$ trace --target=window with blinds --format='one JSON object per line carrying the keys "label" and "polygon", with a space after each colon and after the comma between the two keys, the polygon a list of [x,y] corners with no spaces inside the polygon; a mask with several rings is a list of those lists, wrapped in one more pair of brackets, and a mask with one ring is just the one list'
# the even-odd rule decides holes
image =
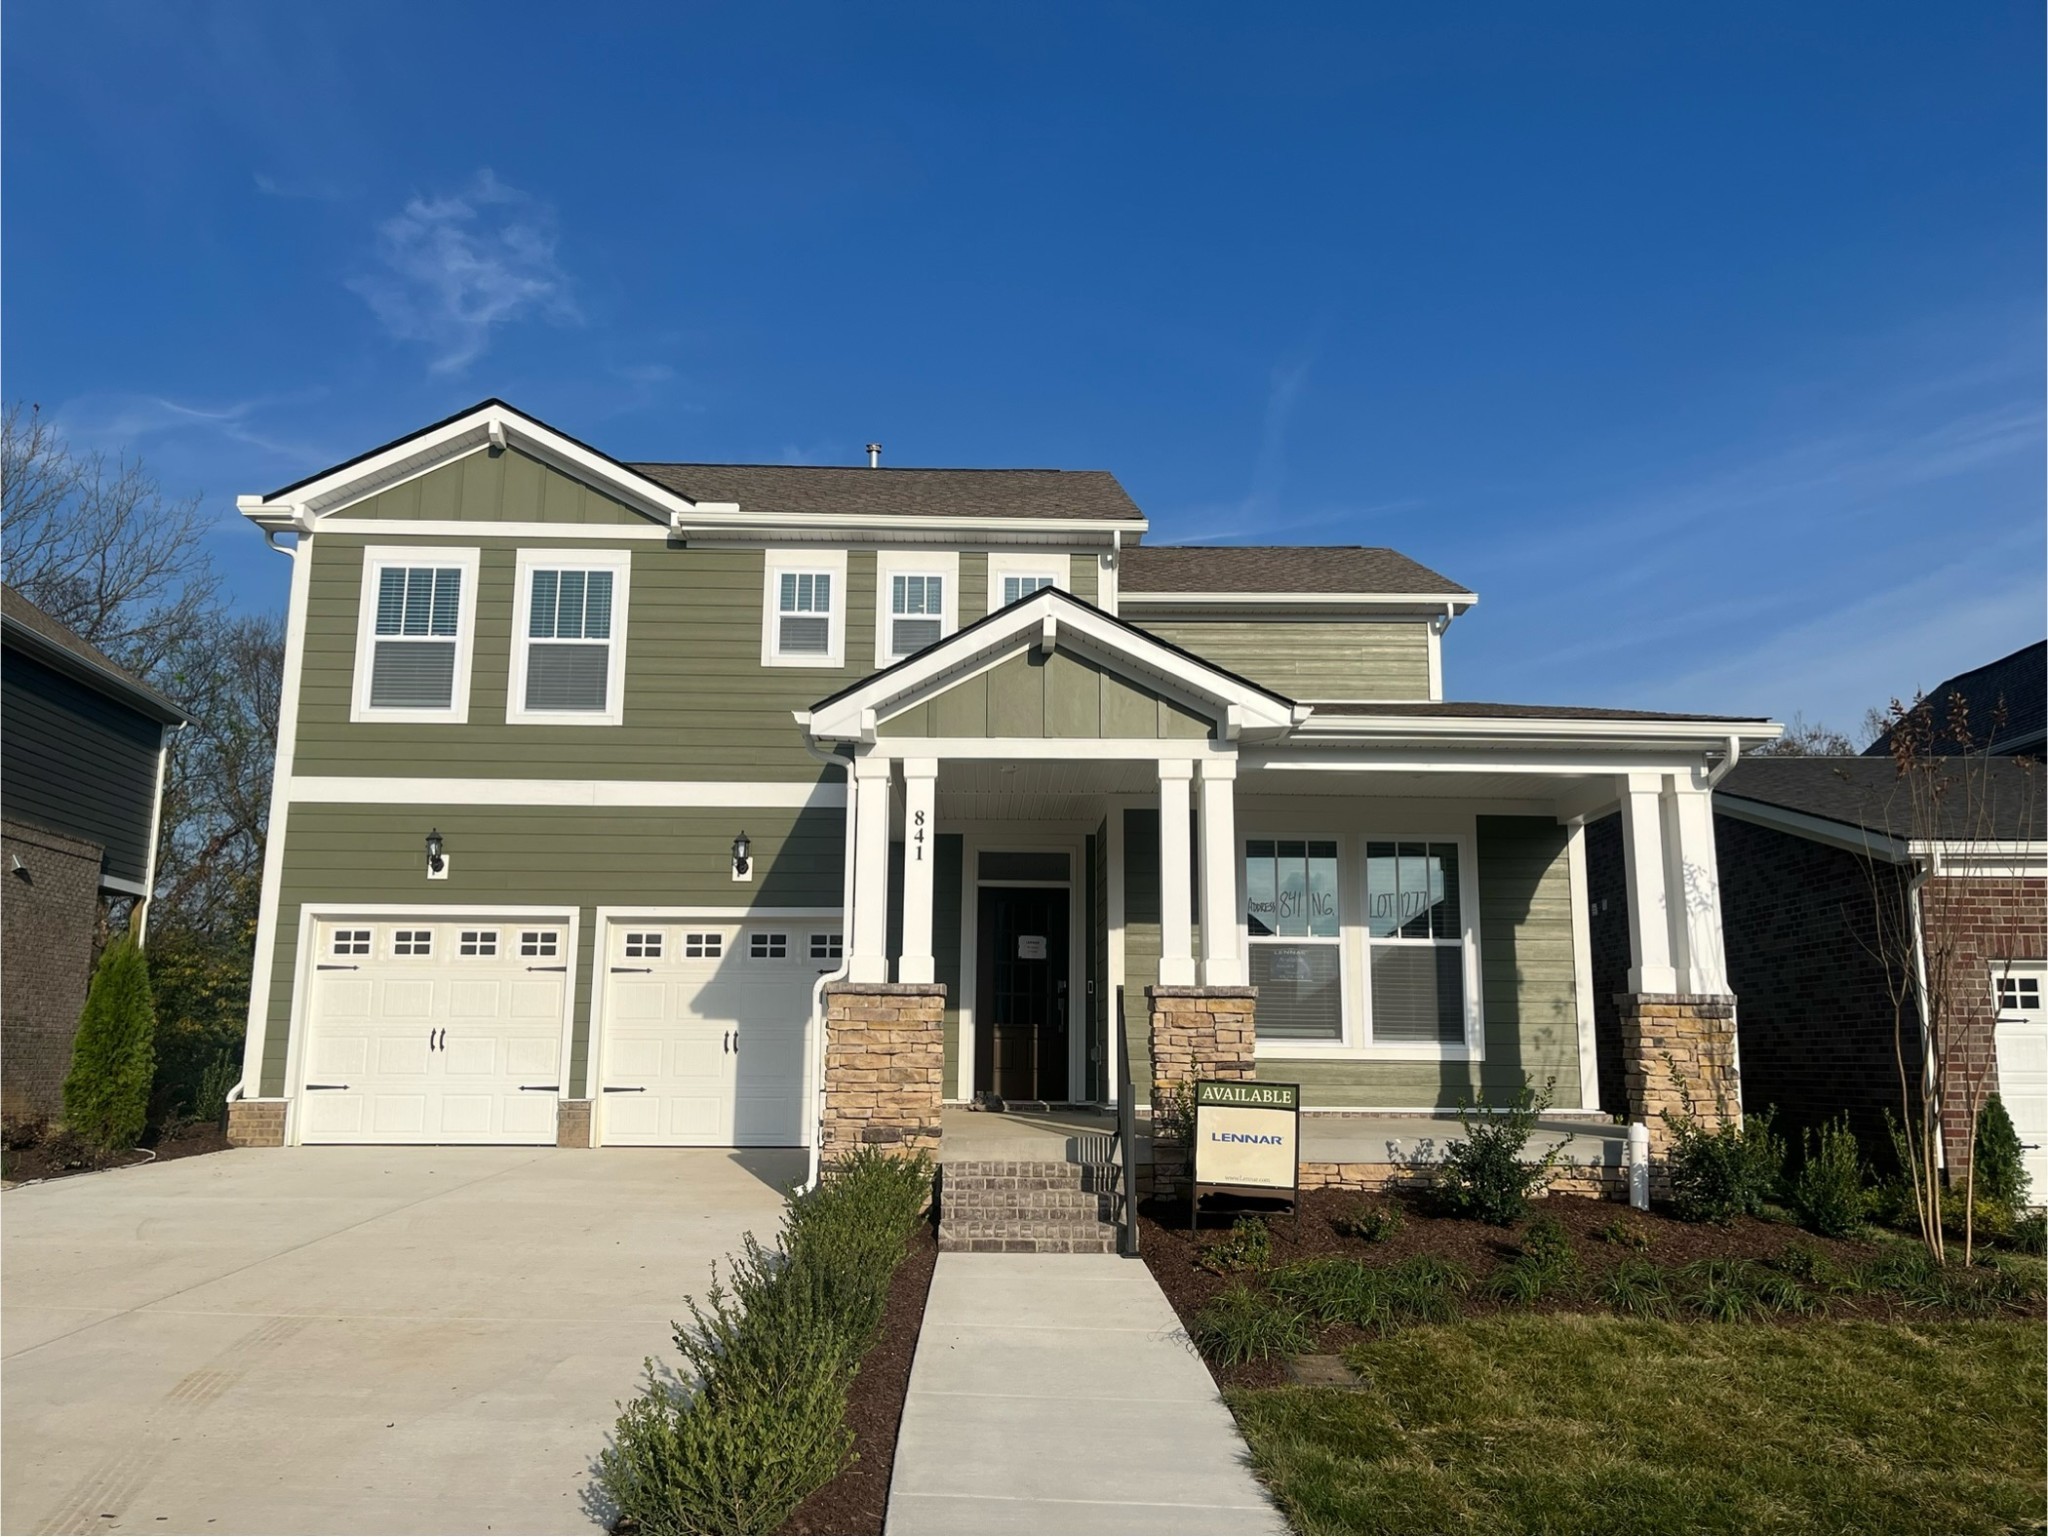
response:
{"label": "window with blinds", "polygon": [[524,709],[544,713],[604,713],[610,708],[609,685],[612,658],[614,573],[607,569],[535,569],[531,574],[527,633]]}
{"label": "window with blinds", "polygon": [[1375,1042],[1462,1044],[1466,1038],[1463,931],[1458,851],[1455,844],[1431,841],[1374,841],[1366,844],[1367,923],[1372,999],[1372,1032]]}
{"label": "window with blinds", "polygon": [[368,704],[378,710],[446,710],[452,707],[462,610],[462,570],[455,567],[386,565],[377,572]]}
{"label": "window with blinds", "polygon": [[1259,990],[1256,1030],[1260,1039],[1339,1044],[1344,1037],[1342,957],[1338,846],[1334,839],[1254,840],[1245,842],[1246,920],[1251,981]]}
{"label": "window with blinds", "polygon": [[895,658],[907,657],[936,643],[943,634],[945,578],[941,575],[898,573],[891,576],[890,615],[890,648]]}
{"label": "window with blinds", "polygon": [[1006,607],[1032,595],[1041,590],[1056,586],[1056,578],[1050,575],[1005,575],[1002,579],[1002,606]]}
{"label": "window with blinds", "polygon": [[829,655],[831,648],[831,619],[834,579],[830,572],[784,571],[778,573],[776,649],[780,655]]}

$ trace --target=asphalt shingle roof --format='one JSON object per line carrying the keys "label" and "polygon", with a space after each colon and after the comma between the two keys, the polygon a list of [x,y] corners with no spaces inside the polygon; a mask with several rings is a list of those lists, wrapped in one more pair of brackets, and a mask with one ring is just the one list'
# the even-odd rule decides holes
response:
{"label": "asphalt shingle roof", "polygon": [[1935,807],[1939,826],[1915,826],[1914,793],[1890,758],[1762,756],[1744,759],[1717,787],[1720,793],[1902,838],[1937,836],[1955,839],[2039,839],[2047,835],[2042,809],[2042,768],[2032,760],[2014,757],[1972,758],[1966,766],[1958,759],[1943,766],[1949,784]]}
{"label": "asphalt shingle roof", "polygon": [[1727,722],[1737,724],[1761,723],[1766,718],[1675,713],[1611,708],[1456,701],[1421,701],[1413,702],[1353,702],[1316,704],[1317,716],[1484,718],[1626,720],[1688,722]]}
{"label": "asphalt shingle roof", "polygon": [[10,626],[18,626],[49,649],[71,660],[72,671],[91,676],[97,686],[147,713],[170,722],[188,720],[187,712],[82,637],[31,602],[10,585],[0,584],[0,616]]}
{"label": "asphalt shingle roof", "polygon": [[1111,472],[1103,471],[1031,469],[939,469],[671,463],[634,463],[629,467],[692,501],[737,503],[743,511],[861,517],[890,516],[1140,522],[1144,517]]}
{"label": "asphalt shingle roof", "polygon": [[[1952,740],[1943,740],[1950,720],[1951,696],[1959,693],[1967,702],[1967,725],[1981,746],[1994,727],[1994,715],[2002,700],[2007,717],[1988,746],[1993,751],[2027,751],[2039,757],[2044,740],[2048,740],[2048,640],[2022,648],[1998,660],[1947,679],[1926,693],[1932,709],[1936,740],[1929,745],[1936,753],[1953,754],[1964,750]],[[1886,732],[1865,750],[1867,756],[1889,755],[1890,733]]]}
{"label": "asphalt shingle roof", "polygon": [[1201,592],[1205,593],[1400,594],[1457,596],[1467,590],[1391,548],[1346,545],[1340,546],[1143,546],[1126,550],[1119,573],[1119,590],[1125,594]]}

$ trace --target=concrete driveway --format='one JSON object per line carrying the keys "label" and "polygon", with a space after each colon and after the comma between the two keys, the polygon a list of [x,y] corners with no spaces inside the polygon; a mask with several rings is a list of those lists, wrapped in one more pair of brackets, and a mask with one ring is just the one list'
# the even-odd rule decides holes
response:
{"label": "concrete driveway", "polygon": [[15,1189],[0,1197],[0,1425],[6,1452],[0,1523],[7,1532],[567,1532],[596,1528],[582,1501],[589,1465],[648,1354],[672,1356],[669,1322],[748,1229],[766,1238],[776,1223],[782,1187],[802,1175],[802,1153],[468,1148],[242,1150]]}

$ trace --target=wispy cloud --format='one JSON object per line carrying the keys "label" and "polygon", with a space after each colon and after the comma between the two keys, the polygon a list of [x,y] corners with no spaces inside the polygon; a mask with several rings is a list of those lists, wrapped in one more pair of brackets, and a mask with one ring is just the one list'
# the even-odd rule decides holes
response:
{"label": "wispy cloud", "polygon": [[1281,526],[1276,521],[1286,480],[1288,427],[1306,389],[1314,360],[1313,346],[1305,346],[1269,370],[1259,443],[1245,495],[1233,501],[1188,509],[1185,515],[1212,526],[1190,533],[1175,533],[1172,543],[1222,542],[1256,533],[1271,533]]}
{"label": "wispy cloud", "polygon": [[553,207],[483,169],[460,194],[410,199],[401,213],[383,222],[377,230],[377,258],[382,270],[352,279],[347,286],[363,297],[393,338],[424,343],[432,353],[432,373],[459,374],[488,348],[493,328],[533,315],[557,324],[580,322],[569,279],[556,257],[557,233]]}
{"label": "wispy cloud", "polygon": [[295,463],[319,460],[327,450],[296,439],[277,435],[260,426],[257,419],[265,410],[291,402],[264,396],[217,406],[192,404],[157,395],[108,393],[89,395],[68,401],[51,414],[54,427],[75,446],[115,453],[142,451],[150,441],[173,436],[213,437]]}

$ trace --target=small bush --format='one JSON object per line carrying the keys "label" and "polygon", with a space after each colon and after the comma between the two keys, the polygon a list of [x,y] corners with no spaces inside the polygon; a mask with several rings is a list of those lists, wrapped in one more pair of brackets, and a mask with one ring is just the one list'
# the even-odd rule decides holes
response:
{"label": "small bush", "polygon": [[1642,1223],[1630,1218],[1618,1218],[1599,1229],[1596,1236],[1604,1242],[1646,1253],[1653,1245],[1653,1235]]}
{"label": "small bush", "polygon": [[1390,1205],[1364,1204],[1338,1217],[1333,1224],[1339,1234],[1370,1243],[1379,1243],[1402,1229],[1405,1219],[1399,1208]]}
{"label": "small bush", "polygon": [[1383,1279],[1385,1273],[1344,1258],[1324,1257],[1296,1262],[1273,1273],[1267,1282],[1272,1292],[1320,1324],[1344,1324],[1383,1331],[1391,1318],[1392,1303]]}
{"label": "small bush", "polygon": [[1568,1140],[1562,1138],[1534,1163],[1525,1162],[1524,1154],[1542,1113],[1550,1104],[1551,1085],[1539,1095],[1526,1078],[1514,1098],[1504,1106],[1460,1104],[1459,1117],[1465,1136],[1450,1143],[1436,1172],[1436,1194],[1444,1209],[1452,1214],[1503,1226],[1510,1225],[1527,1214],[1531,1196],[1545,1188]]}
{"label": "small bush", "polygon": [[1711,1128],[1703,1124],[1680,1080],[1681,1112],[1664,1111],[1662,1118],[1675,1139],[1669,1160],[1673,1210],[1682,1220],[1726,1224],[1741,1215],[1757,1215],[1779,1186],[1784,1160],[1783,1143],[1772,1131],[1768,1110],[1738,1119],[1721,1096],[1716,1099],[1717,1124]]}
{"label": "small bush", "polygon": [[2022,1143],[1998,1093],[1991,1093],[1980,1110],[1974,1146],[1974,1183],[1977,1194],[2010,1210],[2025,1206],[2031,1180],[2025,1168]]}
{"label": "small bush", "polygon": [[1765,1272],[1749,1261],[1710,1259],[1685,1266],[1678,1274],[1683,1299],[1688,1308],[1701,1317],[1715,1322],[1739,1322],[1768,1310],[1757,1285]]}
{"label": "small bush", "polygon": [[1418,1255],[1382,1271],[1392,1316],[1399,1321],[1422,1323],[1442,1323],[1454,1321],[1460,1314],[1460,1299],[1470,1287],[1470,1276],[1458,1265],[1430,1255]]}
{"label": "small bush", "polygon": [[1264,1270],[1271,1263],[1271,1237],[1265,1222],[1257,1216],[1243,1215],[1236,1219],[1229,1237],[1207,1245],[1201,1252],[1201,1264],[1215,1273],[1225,1275]]}
{"label": "small bush", "polygon": [[1570,1289],[1577,1273],[1577,1264],[1565,1227],[1554,1218],[1541,1217],[1531,1223],[1520,1238],[1518,1256],[1496,1270],[1487,1282],[1488,1292],[1500,1301],[1525,1305]]}
{"label": "small bush", "polygon": [[1790,1188],[1791,1203],[1802,1225],[1824,1237],[1848,1237],[1861,1227],[1870,1204],[1863,1185],[1861,1150],[1845,1116],[1825,1124],[1816,1132],[1810,1129],[1802,1135],[1803,1163]]}
{"label": "small bush", "polygon": [[1646,1260],[1631,1256],[1614,1267],[1600,1283],[1600,1296],[1607,1305],[1626,1315],[1649,1318],[1668,1316],[1673,1306],[1664,1271]]}
{"label": "small bush", "polygon": [[[2011,1238],[2017,1219],[2013,1209],[1979,1191],[1974,1202],[1967,1204],[1972,1217],[1968,1230],[1978,1240]],[[1944,1189],[1941,1193],[1941,1216],[1944,1233],[1953,1240],[1963,1240],[1966,1234],[1966,1200],[1964,1191],[1959,1186]]]}
{"label": "small bush", "polygon": [[1237,1283],[1216,1297],[1197,1314],[1191,1334],[1199,1350],[1220,1366],[1231,1366],[1266,1360],[1275,1355],[1298,1353],[1310,1349],[1315,1341],[1301,1312],[1286,1302]]}
{"label": "small bush", "polygon": [[2015,1221],[2011,1240],[2014,1246],[2025,1253],[2037,1256],[2048,1255],[2048,1212],[2037,1209],[2028,1212]]}
{"label": "small bush", "polygon": [[133,941],[124,935],[106,949],[95,972],[76,1035],[71,1066],[62,1088],[66,1128],[91,1146],[106,1154],[132,1148],[145,1130],[155,1062],[155,1013],[146,961]]}

